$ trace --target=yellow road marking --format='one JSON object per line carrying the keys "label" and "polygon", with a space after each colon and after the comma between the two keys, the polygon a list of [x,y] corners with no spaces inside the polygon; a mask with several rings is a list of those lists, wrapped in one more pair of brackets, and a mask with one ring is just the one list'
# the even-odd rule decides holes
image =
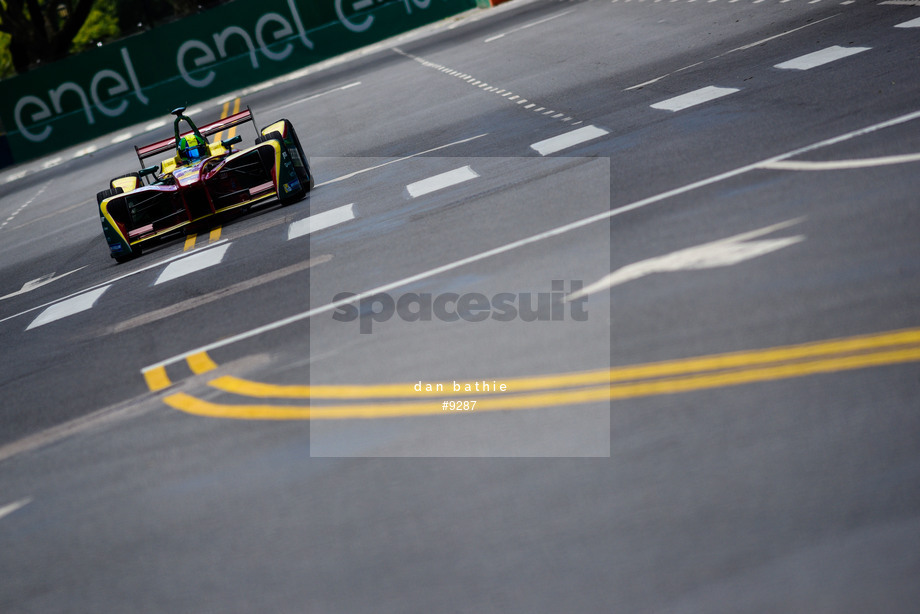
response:
{"label": "yellow road marking", "polygon": [[[643,379],[801,360],[810,358],[859,352],[886,347],[907,345],[920,343],[920,329],[909,329],[903,331],[741,352],[736,352],[608,369],[533,377],[504,379],[496,381],[507,385],[508,392],[520,392],[561,388]],[[454,392],[454,382],[432,382],[432,391],[414,392],[412,383],[369,385],[277,385],[250,381],[230,376],[221,376],[210,382],[210,386],[225,392],[257,398],[351,399],[462,396],[490,394],[475,391],[475,382],[457,382],[461,390]],[[474,389],[470,392],[465,391],[468,384]],[[439,384],[443,390],[436,390]]]}
{"label": "yellow road marking", "polygon": [[[238,113],[240,109],[240,105],[241,101],[238,96],[234,101],[233,115],[234,114]],[[228,132],[228,138],[233,138],[236,134],[236,126],[232,126]]]}
{"label": "yellow road marking", "polygon": [[[920,346],[906,349],[819,360],[769,367],[754,368],[737,371],[606,386],[596,386],[569,390],[520,395],[500,395],[478,399],[473,412],[532,409],[679,393],[870,367],[920,361]],[[330,406],[238,405],[221,404],[205,401],[184,393],[178,393],[165,397],[164,402],[172,408],[195,415],[223,418],[273,420],[317,420],[406,417],[446,414],[439,401]]]}
{"label": "yellow road marking", "polygon": [[193,373],[197,375],[202,374],[217,368],[217,364],[212,360],[206,352],[199,352],[188,357],[187,362]]}
{"label": "yellow road marking", "polygon": [[[197,234],[189,234],[186,238],[184,245],[183,251],[188,251],[194,248],[197,238]],[[209,244],[219,240],[221,235],[221,227],[218,226],[210,231],[209,240]],[[220,120],[229,117],[230,101],[226,101],[223,105]],[[234,101],[233,114],[239,112],[241,99],[238,96]],[[215,134],[212,141],[216,143],[222,140],[223,131]],[[234,126],[228,130],[228,138],[235,136],[236,131],[236,127]]]}
{"label": "yellow road marking", "polygon": [[[220,119],[223,119],[227,117],[229,108],[230,101],[226,101],[223,105],[221,114]],[[222,139],[223,130],[214,135],[214,142],[220,142]]]}
{"label": "yellow road marking", "polygon": [[[207,402],[184,393],[179,393],[165,397],[164,402],[171,407],[189,413],[214,417],[252,419],[342,419],[422,416],[446,413],[440,401],[414,402],[387,404],[328,406],[324,407],[267,405],[230,405]],[[519,409],[532,409],[551,406],[606,401],[609,393],[609,387],[598,387],[529,395],[507,396],[478,400],[474,411],[489,411]]]}
{"label": "yellow road marking", "polygon": [[[189,233],[186,237],[184,244],[183,251],[189,251],[195,248],[198,234],[194,233]],[[219,240],[221,236],[222,227],[219,225],[209,231],[209,243],[213,243]]]}
{"label": "yellow road marking", "polygon": [[[920,361],[920,328],[887,333],[745,352],[739,352],[605,370],[509,380],[510,393],[486,393],[476,400],[475,412],[544,408],[686,392],[903,363]],[[439,400],[385,402],[366,404],[312,406],[259,404],[234,405],[209,402],[184,393],[166,396],[164,402],[172,408],[195,415],[226,418],[276,420],[381,418],[434,415],[446,413]],[[385,386],[330,386],[296,387],[273,386],[222,376],[208,383],[221,391],[251,396],[287,394],[288,399],[306,393],[316,398],[356,399],[387,396],[404,397],[418,395],[409,384]],[[188,358],[189,365],[197,373],[217,367],[204,352]],[[585,386],[566,390],[545,390],[551,381],[554,386]],[[436,395],[442,398],[455,398],[452,388]],[[145,372],[152,390],[157,380]],[[604,385],[586,385],[602,380]],[[335,396],[316,395],[317,391]]]}
{"label": "yellow road marking", "polygon": [[[225,119],[230,115],[229,110],[230,101],[226,101],[223,105],[220,119]],[[233,114],[239,113],[241,99],[238,96],[234,101]],[[227,139],[234,137],[236,133],[236,126],[232,126],[228,131]],[[223,130],[214,135],[213,143],[217,143],[222,140]]]}
{"label": "yellow road marking", "polygon": [[145,371],[143,373],[146,383],[151,391],[157,391],[169,387],[171,383],[164,367],[156,367],[156,368]]}

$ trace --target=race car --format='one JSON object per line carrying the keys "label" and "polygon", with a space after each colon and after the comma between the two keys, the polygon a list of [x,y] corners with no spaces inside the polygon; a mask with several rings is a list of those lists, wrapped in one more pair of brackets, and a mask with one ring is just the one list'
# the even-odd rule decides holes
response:
{"label": "race car", "polygon": [[[145,244],[207,225],[215,215],[234,210],[245,210],[253,205],[277,199],[282,206],[302,200],[314,186],[314,179],[307,160],[292,124],[286,118],[276,121],[259,131],[254,146],[242,149],[234,148],[243,141],[240,135],[210,143],[208,137],[250,121],[255,128],[255,120],[249,108],[199,128],[185,113],[185,106],[174,109],[174,136],[142,147],[134,146],[142,169],[111,179],[109,188],[98,193],[97,198],[103,231],[112,258],[121,263],[141,255]],[[174,155],[161,161],[159,165],[145,166],[145,159],[173,150]]]}

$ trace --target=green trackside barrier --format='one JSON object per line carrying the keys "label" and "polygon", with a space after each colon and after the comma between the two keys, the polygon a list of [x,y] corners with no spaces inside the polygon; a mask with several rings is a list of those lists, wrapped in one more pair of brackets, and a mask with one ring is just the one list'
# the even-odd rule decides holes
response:
{"label": "green trackside barrier", "polygon": [[[239,0],[0,82],[0,124],[7,132],[2,137],[14,163],[23,162],[150,119],[163,117],[176,106],[193,104],[266,80],[477,6],[475,0]],[[11,157],[0,155],[0,166]]]}

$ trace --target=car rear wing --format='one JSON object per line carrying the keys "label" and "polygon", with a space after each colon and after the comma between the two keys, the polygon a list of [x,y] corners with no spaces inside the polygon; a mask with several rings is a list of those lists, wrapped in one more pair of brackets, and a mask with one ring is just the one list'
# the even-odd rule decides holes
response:
{"label": "car rear wing", "polygon": [[[255,127],[255,121],[251,110],[248,106],[245,110],[239,112],[201,127],[199,129],[200,134],[206,137],[223,131],[235,126],[251,121]],[[144,159],[172,150],[176,149],[176,139],[174,136],[148,145],[140,147],[134,146],[142,168]],[[190,130],[180,134],[180,138],[194,133]]]}

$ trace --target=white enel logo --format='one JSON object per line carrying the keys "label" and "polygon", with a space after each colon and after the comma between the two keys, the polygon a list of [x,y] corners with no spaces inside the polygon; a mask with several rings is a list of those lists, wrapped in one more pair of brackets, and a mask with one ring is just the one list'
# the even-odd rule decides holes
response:
{"label": "white enel logo", "polygon": [[[47,124],[36,130],[35,125],[63,113],[62,98],[76,95],[88,125],[94,125],[96,121],[94,111],[109,117],[118,117],[126,111],[130,101],[124,96],[116,103],[103,100],[101,94],[113,97],[133,91],[138,101],[146,106],[150,101],[143,92],[127,47],[120,51],[125,69],[120,72],[107,67],[94,74],[88,89],[73,81],[67,81],[50,90],[46,99],[33,95],[25,95],[17,101],[14,110],[14,119],[17,127],[24,138],[32,142],[43,142],[51,136],[54,127]],[[238,26],[230,26],[212,36],[218,55],[204,42],[194,39],[184,42],[178,49],[176,59],[178,69],[185,82],[195,87],[207,87],[217,75],[212,69],[200,78],[192,78],[186,67],[186,55],[195,50],[198,55],[190,60],[196,69],[226,57],[227,38],[238,35],[245,42],[254,68],[258,68],[257,50],[273,61],[283,60],[293,52],[293,45],[289,42],[279,49],[271,50],[268,45],[293,35],[296,27],[298,37],[308,49],[313,49],[293,0],[287,0],[293,24],[281,14],[273,12],[263,15],[256,21],[254,30],[257,48],[247,31]],[[266,34],[271,37],[272,41],[266,41]]]}
{"label": "white enel logo", "polygon": [[[350,20],[345,14],[342,5],[342,0],[335,0],[335,10],[338,17],[342,24],[349,30],[353,32],[358,33],[365,31],[372,25],[374,18],[372,15],[366,16],[360,23]],[[412,13],[412,4],[419,8],[424,9],[428,8],[431,0],[410,0],[403,0],[408,15]],[[352,3],[352,9],[356,12],[369,8],[373,5],[374,0],[358,0]],[[387,0],[378,0],[378,2],[384,2]]]}
{"label": "white enel logo", "polygon": [[105,90],[110,97],[129,92],[132,87],[139,101],[145,105],[150,101],[142,92],[128,50],[123,48],[121,52],[126,74],[131,86],[120,73],[110,69],[104,69],[96,72],[91,81],[88,98],[85,89],[73,81],[64,82],[56,88],[48,91],[48,98],[51,104],[50,109],[46,102],[37,96],[31,95],[24,96],[17,101],[14,111],[14,118],[18,129],[27,140],[34,142],[41,142],[48,138],[52,131],[52,127],[48,125],[38,132],[31,132],[22,121],[24,112],[33,111],[29,117],[33,124],[51,118],[53,109],[55,114],[62,113],[61,98],[69,92],[78,97],[85,115],[87,123],[91,125],[95,123],[93,108],[110,117],[116,117],[122,114],[128,106],[128,100],[124,99],[110,107],[99,98],[100,89],[104,84],[108,86]]}
{"label": "white enel logo", "polygon": [[[196,51],[198,56],[190,58],[195,70],[227,57],[226,42],[232,36],[239,36],[248,48],[253,69],[259,69],[257,50],[273,61],[285,60],[293,51],[293,46],[289,41],[281,49],[273,51],[268,48],[269,43],[265,39],[266,28],[270,23],[275,25],[270,31],[274,43],[294,35],[294,29],[289,21],[279,13],[270,12],[260,17],[256,22],[254,31],[257,47],[247,31],[238,26],[231,26],[212,36],[217,52],[217,56],[208,44],[200,40],[192,39],[185,42],[179,47],[176,58],[178,70],[185,82],[194,87],[201,88],[206,87],[212,83],[216,76],[215,71],[210,70],[203,76],[199,78],[192,77],[187,66],[186,57],[190,52]],[[293,0],[286,0],[299,38],[307,49],[313,49],[314,45],[308,38],[302,21]]]}
{"label": "white enel logo", "polygon": [[[48,124],[37,130],[36,125],[64,112],[61,100],[66,95],[77,96],[88,126],[95,124],[94,110],[108,117],[118,117],[126,111],[129,105],[128,97],[123,97],[116,103],[101,100],[100,93],[104,93],[110,98],[133,92],[140,104],[147,105],[150,101],[143,92],[127,48],[120,51],[124,66],[123,73],[106,67],[94,74],[88,90],[76,82],[68,81],[49,91],[47,100],[35,95],[22,96],[15,105],[14,118],[17,128],[24,138],[32,142],[42,142],[49,138],[54,128]],[[216,70],[208,70],[203,75],[192,76],[192,72],[213,64],[227,57],[227,40],[238,36],[246,45],[253,69],[259,69],[258,51],[271,61],[282,61],[292,54],[295,46],[289,41],[273,51],[269,46],[292,37],[296,33],[297,37],[306,48],[312,50],[315,46],[309,38],[294,0],[287,0],[291,20],[276,12],[265,13],[256,21],[253,30],[255,42],[247,30],[239,26],[230,26],[212,35],[213,47],[201,40],[191,39],[181,44],[177,50],[176,63],[179,73],[186,83],[197,88],[208,87],[217,76]],[[335,0],[335,11],[342,24],[351,32],[363,32],[373,24],[374,17],[369,15],[359,22],[351,21],[344,13],[341,0]],[[428,8],[432,0],[403,0],[407,13],[412,14],[412,6],[422,9]],[[357,11],[369,8],[376,0],[356,0],[350,7]]]}

